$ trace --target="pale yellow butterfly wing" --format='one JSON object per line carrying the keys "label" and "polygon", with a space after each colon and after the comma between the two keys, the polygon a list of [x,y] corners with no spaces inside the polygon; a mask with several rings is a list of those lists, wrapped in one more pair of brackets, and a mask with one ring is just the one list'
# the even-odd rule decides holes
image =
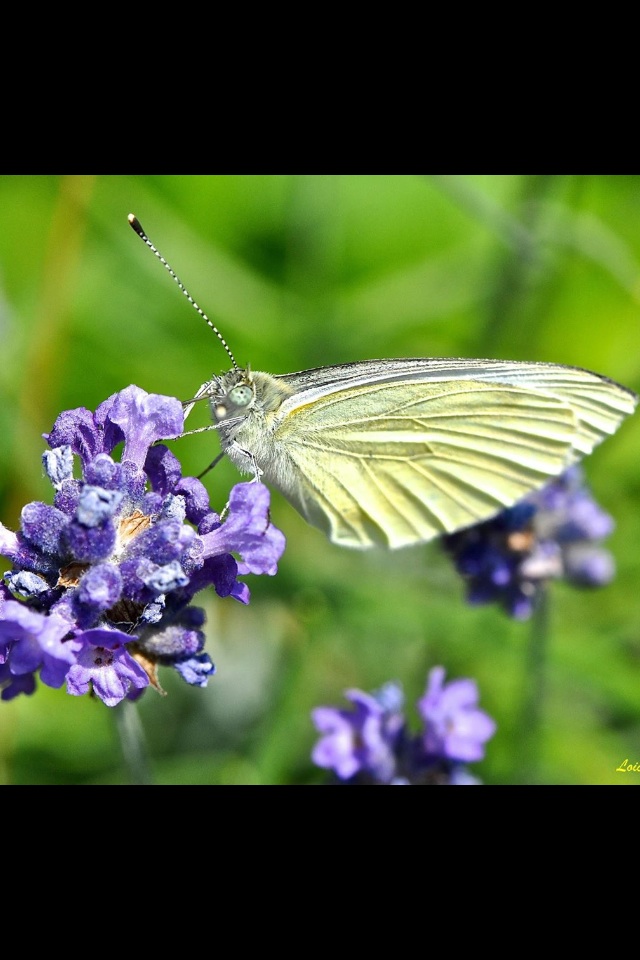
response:
{"label": "pale yellow butterfly wing", "polygon": [[[593,449],[636,405],[632,392],[594,374],[571,367],[480,361],[386,361],[395,366],[371,384],[375,361],[324,370],[325,382],[317,382],[314,370],[276,378],[295,390],[273,417],[271,438],[278,470],[265,463],[265,480],[274,482],[309,522],[323,529],[336,544],[364,548],[377,544],[395,548],[418,543],[481,521],[508,507]],[[480,364],[485,380],[477,380]],[[416,371],[416,364],[424,364],[424,372]]]}

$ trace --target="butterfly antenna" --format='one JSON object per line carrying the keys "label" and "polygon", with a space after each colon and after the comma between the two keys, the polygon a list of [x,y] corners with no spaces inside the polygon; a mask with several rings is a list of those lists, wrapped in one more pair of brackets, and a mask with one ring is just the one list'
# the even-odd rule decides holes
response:
{"label": "butterfly antenna", "polygon": [[152,251],[169,273],[187,299],[209,326],[220,340],[234,367],[237,371],[239,368],[237,363],[230,348],[217,328],[191,296],[184,285],[168,263],[148,237],[139,221],[133,214],[128,214],[128,221],[133,229],[144,242]]}

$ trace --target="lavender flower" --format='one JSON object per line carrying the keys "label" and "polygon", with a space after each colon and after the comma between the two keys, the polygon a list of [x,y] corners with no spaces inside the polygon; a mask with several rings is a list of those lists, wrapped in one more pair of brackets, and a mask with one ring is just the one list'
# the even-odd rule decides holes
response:
{"label": "lavender flower", "polygon": [[[34,501],[23,508],[18,533],[0,525],[0,553],[13,562],[0,585],[0,683],[3,700],[36,690],[36,674],[44,684],[59,688],[66,680],[67,692],[77,696],[91,691],[109,706],[137,697],[151,682],[159,691],[158,666],[171,666],[189,683],[204,687],[216,668],[204,650],[204,611],[190,604],[196,593],[212,585],[219,596],[249,602],[249,589],[238,577],[246,572],[275,574],[285,538],[269,521],[269,491],[260,483],[240,483],[232,491],[223,517],[211,510],[206,489],[196,478],[182,476],[179,461],[159,440],[177,437],[183,432],[182,404],[174,398],[148,394],[132,385],[102,403],[94,413],[82,408],[61,413],[46,438],[51,448],[43,454],[43,465],[55,491],[53,506]],[[74,455],[80,459],[81,476],[73,477]],[[119,443],[124,444],[120,463],[111,456]]]}
{"label": "lavender flower", "polygon": [[312,759],[318,766],[333,769],[340,779],[349,780],[357,774],[371,778],[375,782],[389,782],[394,775],[396,763],[395,751],[403,731],[404,721],[398,707],[385,705],[382,695],[370,695],[359,690],[347,690],[344,696],[354,704],[355,710],[344,710],[328,707],[317,707],[312,714],[313,723],[323,736],[313,750]]}
{"label": "lavender flower", "polygon": [[466,762],[478,761],[484,758],[484,743],[494,735],[496,728],[495,722],[477,706],[479,697],[476,682],[467,678],[456,680],[444,685],[445,668],[437,666],[430,671],[427,690],[418,703],[418,710],[426,725],[422,741],[426,757],[433,757]]}
{"label": "lavender flower", "polygon": [[526,619],[532,614],[538,592],[549,579],[564,579],[575,586],[600,587],[610,582],[615,572],[613,557],[599,542],[613,531],[613,520],[596,503],[584,482],[581,468],[576,466],[511,508],[502,512],[492,519],[443,538],[443,545],[466,582],[468,603],[475,604],[498,602],[513,618]]}
{"label": "lavender flower", "polygon": [[403,696],[399,683],[389,683],[372,695],[356,690],[348,690],[345,695],[355,707],[349,710],[321,706],[312,711],[312,719],[321,736],[312,751],[312,760],[319,767],[333,771],[338,781],[359,784],[430,785],[436,784],[465,785],[481,782],[468,772],[465,763],[483,759],[485,742],[495,733],[496,723],[478,707],[478,693],[475,681],[463,679],[444,684],[444,667],[434,667],[429,674],[427,690],[417,706],[424,724],[423,731],[413,735],[409,733],[403,711]]}

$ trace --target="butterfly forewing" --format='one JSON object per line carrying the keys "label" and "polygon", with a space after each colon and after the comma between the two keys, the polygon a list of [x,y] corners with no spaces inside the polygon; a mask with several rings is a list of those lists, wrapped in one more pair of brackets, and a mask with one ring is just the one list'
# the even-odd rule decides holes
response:
{"label": "butterfly forewing", "polygon": [[293,392],[274,417],[272,439],[291,465],[283,485],[281,475],[272,479],[310,522],[326,531],[334,542],[362,548],[380,543],[393,548],[424,541],[484,520],[514,503],[593,449],[635,407],[635,395],[611,381],[577,368],[495,361],[412,360],[384,362],[392,368],[374,376],[374,361],[279,377]]}
{"label": "butterfly forewing", "polygon": [[582,368],[555,364],[481,359],[416,358],[378,361],[374,360],[298,372],[275,378],[294,390],[302,402],[309,402],[326,393],[375,382],[379,383],[423,380],[428,381],[477,380],[521,387],[535,392],[555,396],[570,406],[578,416],[577,432],[574,444],[581,455],[588,453],[607,435],[614,433],[624,418],[634,411],[638,399],[634,392],[607,378]]}

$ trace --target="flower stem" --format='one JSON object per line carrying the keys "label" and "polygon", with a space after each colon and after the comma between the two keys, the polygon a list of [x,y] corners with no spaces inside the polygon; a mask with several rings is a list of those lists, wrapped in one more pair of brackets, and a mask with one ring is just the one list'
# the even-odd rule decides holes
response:
{"label": "flower stem", "polygon": [[522,701],[517,740],[517,753],[518,759],[515,766],[515,781],[522,783],[537,783],[539,763],[539,746],[545,689],[545,672],[549,633],[549,596],[545,585],[541,584],[536,596],[528,644],[525,651]]}
{"label": "flower stem", "polygon": [[136,705],[130,701],[124,700],[113,708],[113,712],[120,741],[124,760],[129,776],[130,784],[135,785],[151,785],[153,781],[150,771],[147,757],[144,733]]}

